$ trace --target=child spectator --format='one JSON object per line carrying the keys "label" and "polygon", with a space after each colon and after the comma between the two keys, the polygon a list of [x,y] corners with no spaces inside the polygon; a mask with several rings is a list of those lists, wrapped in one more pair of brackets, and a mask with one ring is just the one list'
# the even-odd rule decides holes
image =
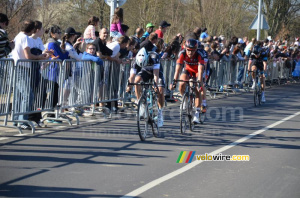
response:
{"label": "child spectator", "polygon": [[118,7],[115,10],[112,21],[110,28],[110,36],[114,38],[113,40],[115,41],[116,40],[123,35],[125,35],[124,31],[122,29],[121,25],[123,22],[123,9]]}
{"label": "child spectator", "polygon": [[95,16],[91,17],[88,21],[88,25],[84,32],[84,38],[86,43],[90,43],[94,42],[95,38],[96,40],[95,30],[96,32],[96,27],[98,27],[99,23],[99,18]]}

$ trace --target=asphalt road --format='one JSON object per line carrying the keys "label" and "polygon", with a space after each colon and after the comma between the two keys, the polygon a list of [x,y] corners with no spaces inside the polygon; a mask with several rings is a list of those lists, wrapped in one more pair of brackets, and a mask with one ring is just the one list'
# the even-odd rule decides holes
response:
{"label": "asphalt road", "polygon": [[[165,110],[165,125],[161,130],[162,134],[160,138],[150,138],[145,142],[141,142],[138,137],[136,123],[133,115],[123,116],[116,116],[111,121],[99,117],[85,118],[80,126],[70,126],[64,125],[59,128],[49,128],[37,131],[36,135],[16,136],[16,132],[6,133],[1,127],[0,138],[0,197],[82,197],[86,198],[95,197],[142,197],[151,198],[170,197],[174,198],[211,197],[235,197],[250,198],[257,197],[300,198],[300,83],[269,88],[266,95],[267,103],[259,107],[254,107],[251,93],[245,93],[215,100],[208,101],[209,107],[206,122],[202,125],[197,125],[195,132],[189,132],[185,135],[181,135],[179,129],[179,103],[170,105]],[[250,161],[239,162],[227,161],[212,161],[200,162],[194,156],[193,163],[175,163],[181,151],[195,151],[196,155],[208,153],[216,154],[220,152],[224,155],[250,155]]]}

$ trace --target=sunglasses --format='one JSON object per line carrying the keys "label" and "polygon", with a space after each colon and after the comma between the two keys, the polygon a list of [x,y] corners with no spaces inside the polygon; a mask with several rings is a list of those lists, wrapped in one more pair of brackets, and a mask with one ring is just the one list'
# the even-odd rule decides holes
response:
{"label": "sunglasses", "polygon": [[191,51],[192,52],[196,51],[196,49],[186,49],[187,51]]}

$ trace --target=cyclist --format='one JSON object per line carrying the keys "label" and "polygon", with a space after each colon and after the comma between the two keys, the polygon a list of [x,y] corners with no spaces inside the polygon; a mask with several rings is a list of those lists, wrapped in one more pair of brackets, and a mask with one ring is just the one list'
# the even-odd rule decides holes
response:
{"label": "cyclist", "polygon": [[[200,112],[201,100],[201,88],[203,91],[203,78],[202,78],[204,70],[204,60],[200,54],[197,50],[198,44],[197,40],[193,39],[188,39],[185,43],[185,49],[184,49],[180,52],[179,57],[176,64],[176,69],[175,71],[173,84],[170,87],[170,89],[174,89],[176,86],[176,81],[178,78],[180,72],[182,69],[184,63],[185,67],[181,74],[180,79],[181,80],[187,81],[190,79],[194,79],[195,81],[196,77],[200,83],[201,87],[195,89],[195,93],[196,97],[195,104],[196,111],[193,120],[194,123],[200,123],[199,116]],[[182,96],[184,94],[185,90],[185,83],[180,81],[179,86],[179,90]]]}
{"label": "cyclist", "polygon": [[[204,60],[205,69],[203,73],[203,82],[208,83],[207,80],[207,79],[209,75],[210,67],[210,63],[208,57],[208,53],[204,50],[204,46],[203,45],[202,46],[200,41],[198,41],[198,47],[197,51],[201,56]],[[202,95],[201,101],[202,101],[201,106],[201,110],[204,114],[206,111],[206,106],[207,108],[206,99],[206,88],[204,85],[203,88],[201,91],[201,97]]]}
{"label": "cyclist", "polygon": [[[137,54],[135,64],[132,68],[137,68],[138,72],[135,78],[135,83],[140,83],[141,81],[146,82],[152,79],[153,79],[156,84],[157,87],[155,87],[156,91],[158,94],[158,114],[157,119],[158,127],[162,127],[163,125],[163,113],[162,113],[164,105],[164,91],[165,83],[163,73],[158,59],[158,55],[154,52],[147,52],[145,48],[142,48]],[[139,85],[135,85],[135,93],[138,101],[141,96],[141,86]]]}
{"label": "cyclist", "polygon": [[[264,70],[265,70],[263,61],[265,61],[266,60],[267,52],[263,50],[262,46],[262,42],[258,41],[257,41],[256,45],[253,47],[253,51],[250,56],[250,60],[252,61],[252,65],[251,69],[252,73],[253,83],[252,89],[254,89],[256,85],[256,80],[255,82],[256,76],[256,70],[258,69],[261,73],[262,74],[260,79],[262,87],[262,98],[261,100],[262,102],[266,102],[265,97],[265,79]],[[250,71],[250,65],[248,65],[248,71]]]}

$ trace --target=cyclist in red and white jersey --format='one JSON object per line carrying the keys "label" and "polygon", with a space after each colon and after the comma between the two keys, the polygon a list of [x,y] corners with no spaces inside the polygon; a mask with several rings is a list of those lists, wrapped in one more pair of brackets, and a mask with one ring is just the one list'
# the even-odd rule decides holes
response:
{"label": "cyclist in red and white jersey", "polygon": [[[180,52],[179,57],[176,64],[176,70],[174,76],[174,80],[172,85],[170,85],[170,89],[174,89],[176,86],[176,80],[178,79],[180,71],[182,72],[180,76],[180,80],[188,81],[189,79],[193,79],[199,81],[201,86],[200,88],[196,88],[195,91],[195,97],[196,95],[195,104],[196,112],[193,121],[195,123],[200,123],[199,117],[201,109],[201,90],[203,90],[203,78],[202,78],[204,70],[204,65],[205,63],[203,58],[197,50],[198,44],[197,40],[193,39],[188,39],[185,43],[185,49]],[[179,90],[182,96],[184,94],[185,90],[185,83],[180,81],[179,86]],[[183,72],[182,69],[185,64],[185,66]]]}

